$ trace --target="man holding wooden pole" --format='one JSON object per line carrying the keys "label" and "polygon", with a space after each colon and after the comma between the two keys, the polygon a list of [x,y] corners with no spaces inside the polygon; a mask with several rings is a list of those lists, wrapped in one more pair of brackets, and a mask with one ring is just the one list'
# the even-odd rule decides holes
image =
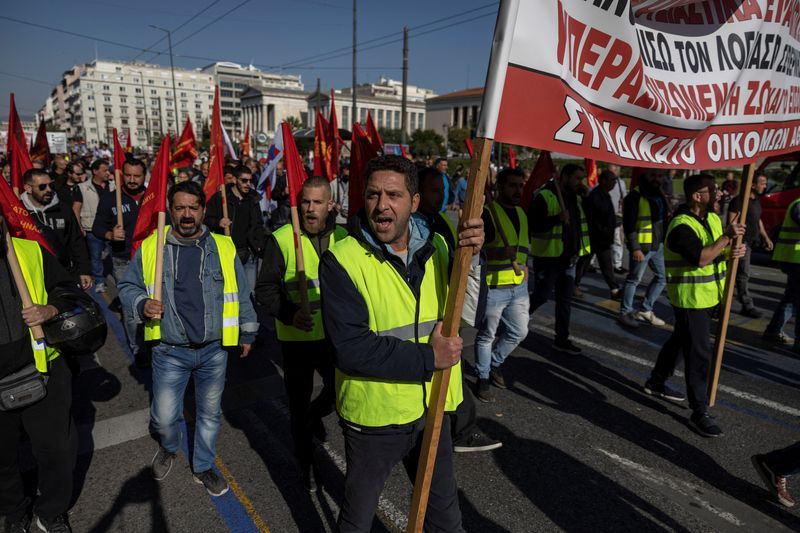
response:
{"label": "man holding wooden pole", "polygon": [[[436,369],[451,369],[444,410],[453,411],[462,399],[460,356],[463,343],[459,336],[443,337],[441,324],[448,292],[450,254],[442,237],[432,232],[422,216],[415,214],[419,201],[416,167],[409,161],[399,156],[381,156],[370,161],[364,173],[365,207],[352,221],[351,234],[324,254],[320,273],[323,315],[326,329],[336,349],[336,380],[337,410],[344,424],[347,467],[345,495],[338,521],[339,532],[370,532],[380,493],[393,467],[402,461],[410,477],[414,477],[420,457],[432,376]],[[431,531],[463,532],[453,465],[450,424],[444,421],[431,480],[425,525]],[[480,269],[477,254],[484,240],[482,219],[466,220],[459,235],[459,245],[473,248],[472,268]]]}
{"label": "man holding wooden pole", "polygon": [[686,385],[691,411],[690,424],[700,435],[712,438],[722,436],[723,431],[708,412],[709,400],[707,385],[712,351],[709,338],[711,314],[721,301],[725,292],[727,259],[742,257],[746,248],[744,244],[732,245],[735,237],[744,235],[745,226],[737,222],[731,222],[724,231],[719,217],[713,210],[722,193],[716,188],[713,177],[706,175],[693,175],[684,181],[686,204],[679,207],[668,228],[666,235],[665,260],[668,296],[675,315],[675,327],[672,335],[662,348],[650,376],[644,387],[646,393],[664,399],[678,402],[684,399],[683,394],[669,387],[665,382],[674,372],[679,356],[683,353]]}

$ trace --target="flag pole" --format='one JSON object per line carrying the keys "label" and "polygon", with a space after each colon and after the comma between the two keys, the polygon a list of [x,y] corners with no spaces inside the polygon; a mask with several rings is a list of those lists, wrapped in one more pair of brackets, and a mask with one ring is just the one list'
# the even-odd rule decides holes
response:
{"label": "flag pole", "polygon": [[[732,258],[729,263],[726,276],[725,290],[722,301],[722,305],[714,349],[708,384],[709,407],[713,407],[715,404],[721,370],[733,296],[734,288],[739,262],[739,258]],[[754,162],[744,165],[742,179],[742,186],[740,190],[741,206],[739,214],[739,222],[743,223],[746,219],[749,206],[749,200],[756,166]],[[739,235],[731,244],[731,249],[743,243],[743,235]]]}
{"label": "flag pole", "polygon": [[296,273],[298,281],[298,285],[301,307],[304,314],[310,317],[310,308],[307,289],[307,281],[305,271],[303,250],[302,247],[301,232],[298,209],[296,206],[291,206],[291,215],[294,237],[296,264]]}
{"label": "flag pole", "polygon": [[[227,200],[226,187],[224,182],[220,187],[221,200],[222,206],[223,217],[227,219],[228,217],[228,211]],[[224,234],[229,237],[231,233],[230,226],[224,227]]]}
{"label": "flag pole", "polygon": [[[445,403],[451,372],[449,368],[434,372],[431,393],[408,520],[407,533],[418,533],[422,532],[442,425]],[[472,247],[457,247],[449,287],[443,322],[442,335],[446,337],[458,336],[462,310],[472,257]],[[466,220],[480,217],[492,146],[492,139],[484,138],[476,138],[474,143],[475,155],[471,160],[465,204],[459,224],[460,229]]]}
{"label": "flag pole", "polygon": [[116,169],[116,167],[114,171],[115,177],[115,192],[116,200],[117,222],[117,226],[123,227],[122,198],[121,169]]}
{"label": "flag pole", "polygon": [[[6,228],[5,236],[7,251],[7,258],[18,293],[19,293],[23,308],[27,308],[34,305],[23,276],[17,255],[13,245],[13,241],[11,236]],[[30,328],[34,339],[41,342],[45,337],[42,326],[38,325]]]}

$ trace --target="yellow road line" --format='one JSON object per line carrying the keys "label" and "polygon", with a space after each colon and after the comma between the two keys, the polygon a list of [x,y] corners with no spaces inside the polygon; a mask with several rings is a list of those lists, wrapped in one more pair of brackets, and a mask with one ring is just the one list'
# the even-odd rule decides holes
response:
{"label": "yellow road line", "polygon": [[259,532],[264,533],[270,533],[269,528],[256,510],[253,504],[227,467],[218,456],[215,461],[215,464],[223,476],[233,492],[257,527]]}

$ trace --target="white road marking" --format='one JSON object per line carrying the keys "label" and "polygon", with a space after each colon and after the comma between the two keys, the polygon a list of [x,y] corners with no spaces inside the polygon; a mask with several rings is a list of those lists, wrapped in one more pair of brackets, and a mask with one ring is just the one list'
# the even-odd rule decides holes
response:
{"label": "white road marking", "polygon": [[[774,410],[795,417],[800,417],[800,409],[795,408],[746,392],[724,385],[719,385],[718,390],[730,395]],[[622,351],[575,336],[571,336],[570,339],[577,344],[582,345],[586,347],[642,366],[653,367],[653,362]],[[552,333],[552,328],[536,324],[531,324],[529,328],[541,333]],[[646,343],[659,348],[659,346],[652,342],[642,340]],[[676,370],[675,376],[683,376],[682,372]]]}
{"label": "white road marking", "polygon": [[78,426],[79,443],[79,453],[87,453],[141,438],[149,434],[148,426],[150,417],[149,409],[145,408],[122,415],[99,421],[93,424],[83,424]]}

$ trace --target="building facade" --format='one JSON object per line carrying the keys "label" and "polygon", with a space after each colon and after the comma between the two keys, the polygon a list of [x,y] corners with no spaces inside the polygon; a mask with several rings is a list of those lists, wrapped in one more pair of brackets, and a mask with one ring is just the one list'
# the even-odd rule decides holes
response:
{"label": "building facade", "polygon": [[[361,84],[356,86],[356,116],[354,121],[352,110],[352,87],[334,91],[335,106],[340,127],[350,129],[353,122],[365,123],[368,110],[378,128],[401,129],[402,91],[402,82],[381,77],[377,83]],[[410,85],[407,88],[407,133],[410,134],[419,129],[425,129],[427,124],[426,111],[426,101],[436,95],[432,90]],[[318,108],[327,119],[330,108],[330,92],[324,92],[320,94],[315,91],[308,98],[308,127],[314,127],[314,119]]]}
{"label": "building facade", "polygon": [[429,128],[435,131],[446,139],[451,128],[463,128],[474,129],[477,125],[484,89],[480,88],[473,88],[454,92],[431,98],[426,101],[426,107]]}
{"label": "building facade", "polygon": [[[239,140],[243,135],[247,126],[244,122],[242,94],[250,87],[271,91],[276,95],[283,93],[290,95],[303,92],[304,87],[300,76],[269,73],[263,72],[252,65],[245,67],[236,63],[226,62],[217,62],[203,68],[202,72],[213,75],[219,85],[220,93],[221,121],[232,139]],[[279,102],[265,102],[265,106],[271,105],[278,106],[274,109],[282,108],[283,104]],[[252,107],[254,102],[248,102]],[[269,95],[267,100],[271,101]]]}
{"label": "building facade", "polygon": [[121,136],[131,133],[133,146],[141,148],[151,146],[157,135],[179,134],[187,117],[191,118],[198,140],[202,135],[202,125],[210,123],[214,94],[214,77],[208,73],[175,68],[176,99],[173,93],[171,69],[152,64],[97,60],[89,64],[77,65],[64,73],[61,81],[54,89],[39,113],[38,119],[48,121],[66,132],[69,139],[85,142],[89,147],[112,142],[112,129],[117,128]]}
{"label": "building facade", "polygon": [[293,117],[303,124],[307,124],[307,102],[308,92],[297,90],[283,89],[265,86],[255,86],[246,88],[240,95],[243,124],[244,129],[249,128],[252,136],[262,132],[270,137],[274,136],[277,127],[279,127],[281,122]]}

